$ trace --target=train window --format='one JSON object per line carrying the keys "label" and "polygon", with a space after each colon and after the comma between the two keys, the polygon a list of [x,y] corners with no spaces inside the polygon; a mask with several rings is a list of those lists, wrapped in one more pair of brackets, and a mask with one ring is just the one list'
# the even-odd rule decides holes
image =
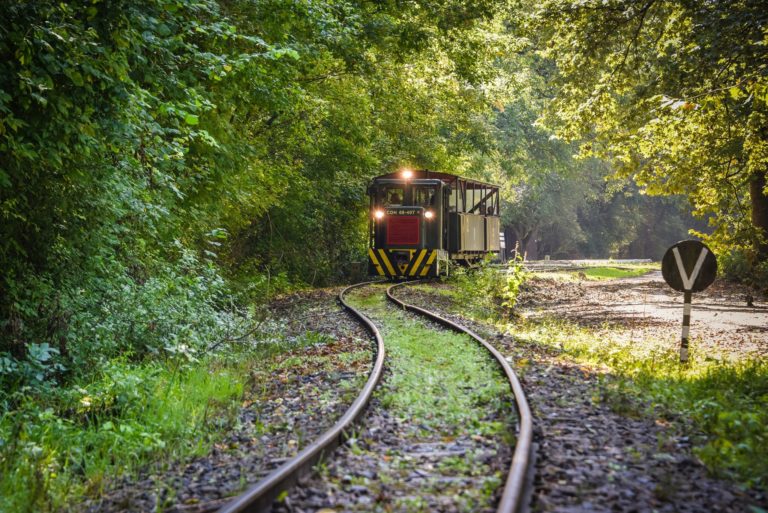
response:
{"label": "train window", "polygon": [[424,186],[420,186],[415,188],[414,205],[419,206],[427,207],[435,205],[436,197],[436,191],[435,187]]}
{"label": "train window", "polygon": [[450,193],[449,204],[449,210],[453,212],[459,211],[458,207],[460,200],[459,201],[460,195],[459,186],[457,183],[457,186],[452,188]]}
{"label": "train window", "polygon": [[403,188],[395,187],[388,187],[385,189],[384,200],[384,206],[397,205],[403,205],[404,192]]}

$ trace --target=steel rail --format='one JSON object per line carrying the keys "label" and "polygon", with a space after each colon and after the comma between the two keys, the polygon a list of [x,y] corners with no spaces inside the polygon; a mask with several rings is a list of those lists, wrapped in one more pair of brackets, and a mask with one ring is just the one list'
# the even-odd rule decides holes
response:
{"label": "steel rail", "polygon": [[269,510],[280,493],[294,485],[302,475],[306,475],[319,460],[338,446],[346,436],[348,429],[357,421],[364,411],[382,375],[385,355],[384,343],[380,333],[371,320],[344,300],[344,295],[350,290],[377,282],[372,281],[360,283],[347,287],[339,293],[338,299],[342,306],[356,317],[376,339],[376,358],[367,382],[359,395],[345,413],[333,426],[295,456],[273,471],[250,488],[220,509],[218,513],[259,513]]}
{"label": "steel rail", "polygon": [[532,414],[525,394],[518,378],[502,354],[481,337],[469,329],[426,309],[405,302],[395,297],[392,292],[396,288],[415,282],[401,282],[388,287],[386,292],[388,299],[403,309],[418,313],[455,331],[463,333],[468,335],[487,349],[501,366],[511,386],[514,396],[519,419],[518,426],[518,434],[512,461],[502,496],[496,513],[520,513],[529,511],[531,485],[533,474],[533,431]]}

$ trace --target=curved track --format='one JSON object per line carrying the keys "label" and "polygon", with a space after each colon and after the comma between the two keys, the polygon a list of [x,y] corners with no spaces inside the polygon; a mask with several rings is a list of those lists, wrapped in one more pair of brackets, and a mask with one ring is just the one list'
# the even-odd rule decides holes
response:
{"label": "curved track", "polygon": [[[339,302],[362,323],[375,338],[377,345],[377,353],[373,368],[363,389],[350,407],[336,424],[292,458],[221,509],[218,513],[260,513],[269,510],[273,502],[282,492],[295,484],[300,477],[310,472],[312,468],[323,456],[328,454],[339,445],[354,422],[363,414],[382,375],[385,352],[384,343],[380,332],[369,318],[345,301],[344,296],[350,290],[378,282],[363,282],[345,288],[338,296]],[[400,307],[426,317],[455,331],[466,334],[485,347],[495,358],[503,370],[513,391],[519,420],[517,440],[512,462],[501,500],[497,509],[497,513],[517,513],[527,511],[529,502],[527,493],[532,476],[532,416],[519,380],[503,356],[493,346],[469,329],[425,309],[403,302],[395,297],[391,291],[406,284],[400,283],[388,287],[386,293],[388,299]]]}
{"label": "curved track", "polygon": [[300,477],[310,472],[315,463],[324,455],[329,453],[339,445],[352,425],[363,413],[382,375],[385,353],[383,340],[380,333],[370,319],[345,301],[344,296],[348,291],[376,282],[364,282],[347,287],[339,294],[338,298],[343,307],[352,313],[375,337],[377,345],[377,353],[373,368],[367,381],[361,392],[343,416],[330,429],[288,461],[222,508],[218,513],[257,513],[268,510],[280,493],[295,484]]}
{"label": "curved track", "polygon": [[392,291],[396,288],[403,286],[409,282],[403,282],[390,286],[387,290],[387,298],[400,307],[407,310],[424,316],[455,331],[466,334],[482,345],[492,354],[503,370],[512,388],[519,420],[518,429],[518,435],[512,461],[502,497],[497,509],[497,513],[518,513],[528,510],[530,485],[532,480],[533,464],[533,435],[532,414],[524,392],[518,378],[502,354],[480,336],[467,328],[426,309],[406,303],[393,295]]}

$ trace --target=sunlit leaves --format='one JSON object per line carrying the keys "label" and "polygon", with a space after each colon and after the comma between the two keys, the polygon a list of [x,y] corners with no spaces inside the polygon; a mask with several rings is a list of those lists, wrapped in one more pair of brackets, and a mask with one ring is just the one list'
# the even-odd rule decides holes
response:
{"label": "sunlit leaves", "polygon": [[588,139],[581,152],[610,160],[623,176],[633,176],[653,194],[687,194],[700,214],[714,214],[717,228],[713,241],[727,247],[750,241],[754,245],[757,229],[749,223],[750,200],[746,189],[751,176],[765,173],[766,167],[762,155],[765,127],[760,113],[766,111],[764,70],[768,64],[765,42],[766,11],[762,2],[746,1],[733,3],[648,1],[574,2],[563,0],[548,0],[532,18],[541,40],[542,53],[557,64],[558,71],[553,80],[558,92],[543,120],[566,139]]}

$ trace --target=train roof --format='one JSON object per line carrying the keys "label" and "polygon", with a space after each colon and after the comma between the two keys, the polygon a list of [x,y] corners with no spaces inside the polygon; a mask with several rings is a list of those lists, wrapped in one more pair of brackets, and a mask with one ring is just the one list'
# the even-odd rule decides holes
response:
{"label": "train roof", "polygon": [[[470,178],[462,177],[448,173],[432,171],[425,169],[420,170],[412,170],[413,175],[408,180],[425,179],[438,179],[450,184],[461,182],[465,183],[468,187],[474,189],[481,188],[499,188],[498,185],[491,184]],[[382,179],[394,179],[403,180],[402,171],[398,171],[373,177],[373,182]]]}

